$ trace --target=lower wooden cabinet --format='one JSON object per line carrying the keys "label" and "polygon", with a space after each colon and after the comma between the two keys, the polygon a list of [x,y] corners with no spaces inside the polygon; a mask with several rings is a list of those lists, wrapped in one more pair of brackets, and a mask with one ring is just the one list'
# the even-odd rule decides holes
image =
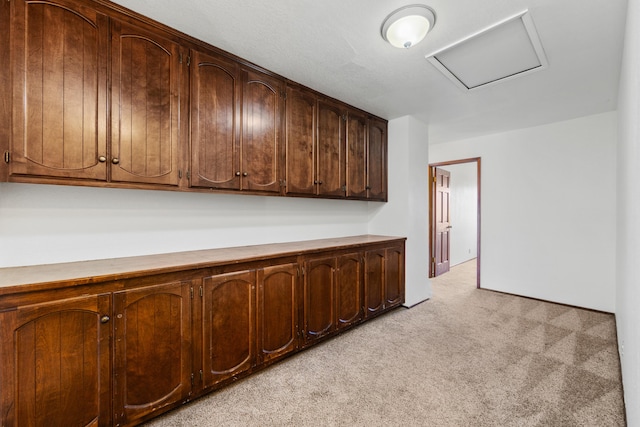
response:
{"label": "lower wooden cabinet", "polygon": [[300,270],[295,262],[289,264],[267,267],[258,271],[258,316],[257,341],[260,363],[268,363],[296,350],[299,344],[299,298],[301,293],[299,289],[298,280]]}
{"label": "lower wooden cabinet", "polygon": [[143,288],[114,293],[114,345],[115,349],[114,368],[114,425],[130,425],[137,420],[174,403],[187,400],[191,392],[191,305],[190,290],[192,285],[189,281],[148,286]]}
{"label": "lower wooden cabinet", "polygon": [[[330,239],[316,250],[312,244],[295,251],[285,245],[286,252],[265,251],[266,255],[258,256],[256,247],[247,248],[247,258],[225,258],[225,250],[121,259],[79,263],[77,278],[7,287],[6,277],[29,268],[0,270],[0,426],[129,426],[136,425],[253,372],[303,348],[401,304],[404,300],[404,239],[360,238]],[[40,266],[34,269],[34,277],[44,277],[41,270],[53,267]],[[86,277],[93,264],[99,273]],[[176,267],[176,256],[186,261]],[[207,255],[217,261],[207,265]],[[129,268],[142,263],[146,269]]]}
{"label": "lower wooden cabinet", "polygon": [[255,342],[255,326],[256,306],[255,301],[256,271],[243,271],[236,273],[232,273],[208,277],[203,280],[202,341],[203,383],[204,388],[209,388],[226,379],[232,377],[252,368],[255,364],[256,357]]}
{"label": "lower wooden cabinet", "polygon": [[111,294],[87,296],[20,306],[14,310],[0,313],[0,355],[2,366],[0,377],[2,403],[1,414],[3,426],[106,426],[112,424],[111,401],[111,359],[110,348],[111,326]]}

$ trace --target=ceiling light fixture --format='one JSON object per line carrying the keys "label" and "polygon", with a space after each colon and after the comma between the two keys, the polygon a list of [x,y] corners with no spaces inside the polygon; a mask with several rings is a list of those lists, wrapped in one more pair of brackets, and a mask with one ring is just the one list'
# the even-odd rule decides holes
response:
{"label": "ceiling light fixture", "polygon": [[397,9],[385,18],[382,25],[381,30],[382,37],[393,46],[399,48],[410,48],[421,41],[435,24],[435,14],[433,10],[425,5],[413,4]]}

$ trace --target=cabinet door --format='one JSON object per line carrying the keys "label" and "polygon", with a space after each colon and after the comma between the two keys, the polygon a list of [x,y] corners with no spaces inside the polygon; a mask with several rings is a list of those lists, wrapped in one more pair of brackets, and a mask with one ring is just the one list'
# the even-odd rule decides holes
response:
{"label": "cabinet door", "polygon": [[339,256],[337,263],[337,277],[336,282],[337,288],[336,292],[337,300],[337,328],[340,329],[349,326],[358,322],[363,319],[363,264],[361,259],[362,255],[358,253]]}
{"label": "cabinet door", "polygon": [[281,189],[281,183],[284,178],[284,142],[282,137],[284,105],[284,85],[282,81],[253,70],[244,70],[243,99],[242,105],[243,117],[243,122],[241,142],[241,159],[242,189],[275,193],[279,193]]}
{"label": "cabinet door", "polygon": [[404,247],[394,247],[386,249],[385,264],[385,308],[389,308],[404,303],[405,289],[405,282],[404,273],[405,269],[404,260]]}
{"label": "cabinet door", "polygon": [[111,153],[111,180],[116,181],[170,185],[178,185],[179,139],[179,119],[180,49],[179,45],[154,33],[144,31],[134,26],[114,20],[112,24],[112,130]]}
{"label": "cabinet door", "polygon": [[315,194],[316,188],[315,182],[316,170],[316,122],[317,100],[315,95],[305,90],[289,86],[287,90],[286,111],[286,194],[310,195]]}
{"label": "cabinet door", "polygon": [[316,181],[318,194],[326,196],[345,196],[346,182],[345,174],[346,166],[345,143],[345,128],[346,112],[342,106],[322,100],[318,102],[317,163],[317,172]]}
{"label": "cabinet door", "polygon": [[384,309],[385,297],[384,283],[385,281],[385,252],[382,248],[381,250],[366,251],[365,256],[365,303],[366,311],[365,316],[368,317],[380,313]]}
{"label": "cabinet door", "polygon": [[12,20],[11,34],[13,47],[11,61],[13,69],[13,125],[11,174],[102,180],[107,179],[106,114],[108,38],[108,18],[72,0],[36,1],[19,0],[11,2]]}
{"label": "cabinet door", "polygon": [[110,295],[97,295],[20,307],[16,310],[0,314],[0,355],[2,362],[0,381],[2,385],[2,426],[111,426],[111,357],[110,348],[111,324],[109,316],[111,312]]}
{"label": "cabinet door", "polygon": [[305,341],[310,341],[321,337],[335,330],[335,278],[336,258],[327,258],[325,259],[311,260],[306,263],[304,294],[304,327]]}
{"label": "cabinet door", "polygon": [[347,197],[358,198],[366,198],[367,194],[367,177],[366,168],[367,160],[366,153],[367,131],[367,118],[362,114],[350,111],[347,116]]}
{"label": "cabinet door", "polygon": [[114,370],[116,379],[114,404],[115,422],[119,425],[129,425],[134,421],[172,403],[187,399],[191,391],[190,321],[191,317],[190,283],[168,283],[127,291],[114,293],[115,331],[115,357]]}
{"label": "cabinet door", "polygon": [[298,340],[298,280],[296,263],[278,266],[268,267],[258,271],[258,345],[261,363],[275,359],[296,349]]}
{"label": "cabinet door", "polygon": [[374,200],[387,201],[387,123],[383,120],[371,118],[369,124],[367,162],[367,180],[368,198]]}
{"label": "cabinet door", "polygon": [[255,326],[256,320],[255,311],[255,291],[256,275],[255,271],[245,271],[243,272],[226,274],[209,277],[203,280],[204,287],[202,324],[203,338],[203,379],[205,388],[211,387],[217,383],[251,368],[255,363]]}
{"label": "cabinet door", "polygon": [[196,187],[240,189],[240,157],[239,144],[241,84],[238,63],[220,57],[216,57],[192,50],[191,79],[191,178],[190,185]]}

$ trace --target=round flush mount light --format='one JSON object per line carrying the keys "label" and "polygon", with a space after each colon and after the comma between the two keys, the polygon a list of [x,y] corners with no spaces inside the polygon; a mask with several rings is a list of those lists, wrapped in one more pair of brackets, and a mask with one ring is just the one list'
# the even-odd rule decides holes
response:
{"label": "round flush mount light", "polygon": [[410,48],[421,41],[435,24],[435,14],[432,9],[424,5],[415,4],[403,7],[396,10],[386,17],[382,24],[381,31],[382,37],[393,46],[399,48]]}

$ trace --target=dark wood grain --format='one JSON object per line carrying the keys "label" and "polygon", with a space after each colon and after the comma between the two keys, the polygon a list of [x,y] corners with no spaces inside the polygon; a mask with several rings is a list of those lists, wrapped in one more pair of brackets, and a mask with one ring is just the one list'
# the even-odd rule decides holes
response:
{"label": "dark wood grain", "polygon": [[367,135],[367,117],[363,114],[356,111],[349,111],[347,118],[347,130],[346,134],[347,140],[347,191],[346,193],[347,197],[362,198],[366,198],[367,194],[367,157],[366,153]]}
{"label": "dark wood grain", "polygon": [[312,92],[290,85],[287,88],[286,131],[286,194],[307,195],[312,195],[316,193],[315,179],[317,162],[316,133],[316,122],[317,98]]}
{"label": "dark wood grain", "polygon": [[297,348],[298,342],[299,292],[298,269],[297,264],[287,264],[259,269],[258,274],[258,346],[261,364],[278,358],[291,352]]}
{"label": "dark wood grain", "polygon": [[256,290],[256,271],[246,271],[208,277],[203,280],[203,313],[202,317],[204,384],[204,388],[209,388],[222,381],[252,368],[256,361],[255,334],[256,306],[255,302]]}
{"label": "dark wood grain", "polygon": [[129,425],[135,420],[146,416],[163,407],[187,398],[191,391],[190,375],[192,371],[190,360],[191,302],[190,295],[191,283],[183,282],[153,285],[140,289],[114,293],[115,331],[115,364],[114,371],[117,378],[115,406],[116,422],[122,425]]}
{"label": "dark wood grain", "polygon": [[334,331],[336,326],[335,315],[335,281],[336,257],[329,258],[313,259],[305,263],[304,292],[304,335],[307,342],[320,338]]}
{"label": "dark wood grain", "polygon": [[240,172],[240,157],[239,144],[241,87],[239,65],[235,62],[203,53],[198,51],[192,51],[191,78],[191,143],[192,147],[191,162],[192,167],[191,186],[217,188],[240,189],[240,175],[236,176],[236,172]]}
{"label": "dark wood grain", "polygon": [[317,194],[327,196],[345,196],[346,188],[346,153],[345,128],[346,110],[342,105],[325,100],[319,100],[318,104],[317,137]]}
{"label": "dark wood grain", "polygon": [[368,191],[367,198],[371,200],[387,201],[387,122],[376,118],[369,118],[369,124],[367,158],[367,183]]}
{"label": "dark wood grain", "polygon": [[69,0],[44,1],[17,1],[13,3],[12,23],[13,105],[12,160],[11,173],[68,178],[106,179],[106,164],[98,161],[98,156],[107,154],[105,126],[98,125],[106,122],[106,95],[107,79],[106,75],[108,19],[80,2]]}
{"label": "dark wood grain", "polygon": [[336,298],[336,306],[337,328],[342,329],[362,320],[363,316],[363,262],[361,253],[353,253],[338,257],[337,261]]}
{"label": "dark wood grain", "polygon": [[366,316],[368,317],[380,313],[385,307],[384,283],[385,281],[385,251],[382,249],[378,250],[367,251],[365,254],[365,282],[364,287]]}

